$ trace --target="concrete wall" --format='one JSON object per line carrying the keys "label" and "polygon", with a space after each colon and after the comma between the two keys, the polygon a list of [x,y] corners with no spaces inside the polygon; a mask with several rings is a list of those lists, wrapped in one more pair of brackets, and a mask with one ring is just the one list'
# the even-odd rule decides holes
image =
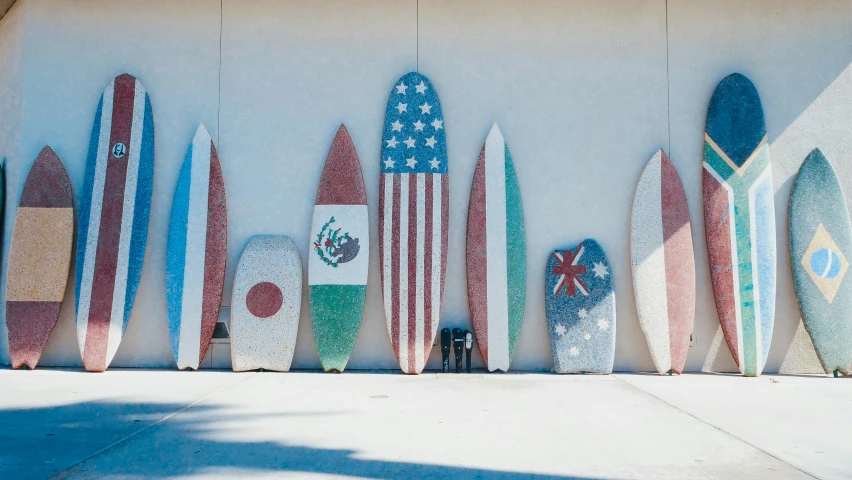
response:
{"label": "concrete wall", "polygon": [[[545,370],[552,366],[543,310],[543,267],[549,251],[594,236],[609,254],[618,302],[616,371],[654,369],[637,320],[630,277],[628,228],[633,191],[644,164],[657,148],[667,148],[684,181],[691,207],[698,272],[698,314],[687,369],[732,370],[734,362],[720,337],[707,268],[699,181],[706,105],[717,82],[735,70],[750,76],[760,91],[765,108],[776,187],[779,253],[777,322],[767,371],[813,371],[815,356],[801,328],[792,285],[786,236],[786,205],[792,177],[807,153],[818,145],[836,165],[848,192],[852,185],[852,1],[691,2],[687,0],[619,1],[406,1],[312,2],[266,0],[100,1],[21,0],[0,24],[0,63],[9,56],[23,58],[23,82],[0,77],[0,92],[19,91],[23,101],[17,112],[21,140],[9,171],[10,218],[29,167],[46,142],[65,160],[79,202],[88,139],[99,95],[110,78],[127,71],[144,81],[153,103],[156,129],[156,175],[146,262],[133,316],[113,366],[172,366],[166,323],[164,268],[168,218],[179,168],[198,122],[205,122],[219,148],[228,192],[230,240],[225,302],[229,306],[232,280],[238,257],[252,234],[269,233],[292,235],[307,259],[311,207],[325,156],[338,124],[345,122],[358,148],[367,182],[373,249],[365,317],[350,368],[396,368],[382,309],[377,250],[378,161],[385,103],[393,83],[402,74],[417,69],[431,78],[441,96],[448,135],[451,179],[449,260],[443,325],[468,326],[464,250],[467,204],[474,164],[492,122],[499,122],[516,162],[527,220],[528,286],[526,317],[514,369]],[[50,340],[41,365],[79,365],[71,277],[60,321]],[[294,367],[318,368],[305,297]],[[207,366],[228,366],[228,345],[214,345]],[[1,41],[17,28],[27,36],[18,44]],[[8,361],[4,334],[0,344],[0,360]],[[9,98],[0,94],[0,114],[5,114]],[[434,350],[429,366],[437,368],[440,355]]]}

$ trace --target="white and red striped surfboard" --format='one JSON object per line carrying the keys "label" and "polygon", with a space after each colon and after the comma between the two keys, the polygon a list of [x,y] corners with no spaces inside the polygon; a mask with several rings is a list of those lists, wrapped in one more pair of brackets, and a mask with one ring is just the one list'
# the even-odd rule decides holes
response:
{"label": "white and red striped surfboard", "polygon": [[695,285],[695,267],[692,232],[686,194],[676,169],[663,150],[659,150],[649,161],[639,180],[634,198],[631,222],[631,259],[634,290],[640,325],[645,334],[652,358],[659,373],[682,373],[686,360],[694,321],[696,290]]}
{"label": "white and red striped surfboard", "polygon": [[520,191],[513,163],[503,136],[498,126],[494,124],[485,142],[475,169],[468,212],[467,235],[467,270],[468,296],[473,326],[479,349],[489,371],[508,371],[516,350],[523,320],[526,289],[526,251],[524,219]]}
{"label": "white and red striped surfboard", "polygon": [[393,87],[387,106],[382,147],[379,204],[379,243],[385,315],[393,347],[403,373],[419,374],[426,365],[439,324],[446,267],[449,201],[448,162],[442,112],[437,94],[429,79],[415,71],[402,77]]}
{"label": "white and red striped surfboard", "polygon": [[106,87],[97,110],[88,153],[79,226],[76,262],[76,302],[78,343],[86,370],[101,372],[107,368],[115,355],[127,326],[141,275],[147,237],[154,167],[154,127],[150,101],[143,84],[131,75],[124,74],[117,77]]}
{"label": "white and red striped surfboard", "polygon": [[224,284],[227,250],[227,212],[224,182],[217,152],[210,135],[204,125],[200,125],[195,134],[180,173],[172,207],[166,259],[166,283],[170,341],[178,369],[198,369],[210,343],[220,310]]}

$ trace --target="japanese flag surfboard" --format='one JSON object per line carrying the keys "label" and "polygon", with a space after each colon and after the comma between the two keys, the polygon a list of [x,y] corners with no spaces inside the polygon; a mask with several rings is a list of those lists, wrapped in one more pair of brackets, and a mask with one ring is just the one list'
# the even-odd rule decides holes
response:
{"label": "japanese flag surfboard", "polygon": [[641,176],[635,192],[631,221],[631,260],[634,290],[640,325],[645,335],[657,371],[662,374],[671,371],[680,375],[685,365],[694,319],[696,294],[695,285],[695,265],[692,233],[686,194],[676,169],[665,152],[659,149],[647,164]]}
{"label": "japanese flag surfboard", "polygon": [[838,372],[849,375],[852,362],[852,286],[848,277],[849,258],[852,253],[852,228],[842,187],[832,165],[818,148],[810,153],[801,166],[792,189],[788,211],[790,247],[794,281],[804,325],[810,335],[819,358],[826,373]]}
{"label": "japanese flag surfboard", "polygon": [[365,299],[369,261],[369,229],[366,192],[360,162],[352,140],[345,126],[340,125],[327,157],[320,181],[313,213],[308,266],[309,288],[312,328],[320,360],[325,371],[343,371],[354,348],[360,327]]}
{"label": "japanese flag surfboard", "polygon": [[154,127],[150,100],[142,83],[131,75],[124,74],[117,77],[106,87],[97,110],[88,153],[81,204],[76,260],[76,302],[78,343],[86,370],[101,372],[107,368],[115,355],[127,326],[141,275],[147,238],[154,168]]}
{"label": "japanese flag surfboard", "polygon": [[236,371],[263,369],[285,372],[289,371],[294,352],[299,321],[302,293],[302,266],[298,250],[292,240],[285,236],[256,236],[251,239],[241,255],[235,275],[231,306],[230,333],[232,369]]}
{"label": "japanese flag surfboard", "polygon": [[545,304],[549,336],[556,373],[611,373],[613,369],[616,333],[615,298],[609,265],[603,250],[595,240],[587,239],[576,247],[554,251],[548,258],[546,269]]}
{"label": "japanese flag surfboard", "polygon": [[774,192],[765,123],[760,98],[752,82],[742,75],[735,73],[723,79],[715,89],[708,108],[704,147],[703,186],[705,229],[712,284],[718,313],[724,336],[734,359],[744,376],[757,376],[762,373],[769,351],[774,322],[776,283],[776,237],[774,207]]}
{"label": "japanese flag surfboard", "polygon": [[200,125],[195,134],[180,172],[172,207],[167,248],[166,271],[166,284],[170,342],[178,369],[198,369],[210,343],[219,314],[223,292],[227,251],[227,212],[224,182],[216,148],[204,125]]}
{"label": "japanese flag surfboard", "polygon": [[379,193],[379,245],[385,314],[393,348],[403,373],[419,374],[427,363],[438,327],[443,296],[447,253],[449,194],[448,161],[443,115],[437,93],[427,77],[411,71],[394,84],[388,101],[382,140],[381,169]]}
{"label": "japanese flag surfboard", "polygon": [[56,323],[64,296],[70,268],[74,225],[73,196],[70,181],[65,168],[60,159],[50,147],[45,146],[38,156],[27,177],[19,203],[11,242],[6,285],[6,319],[12,368],[18,368],[26,364],[31,370],[35,368]]}
{"label": "japanese flag surfboard", "polygon": [[467,272],[468,294],[473,327],[482,356],[489,371],[508,371],[517,346],[523,320],[526,289],[526,246],[523,211],[519,186],[511,156],[500,129],[495,123],[487,137],[475,169],[468,213],[467,236]]}

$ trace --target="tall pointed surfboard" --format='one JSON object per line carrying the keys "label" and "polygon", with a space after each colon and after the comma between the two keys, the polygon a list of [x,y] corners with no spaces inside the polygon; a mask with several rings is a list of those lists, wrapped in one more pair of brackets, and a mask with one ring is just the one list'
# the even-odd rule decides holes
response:
{"label": "tall pointed surfboard", "polygon": [[312,221],[308,268],[312,329],[320,360],[325,371],[343,371],[354,348],[360,327],[365,299],[369,262],[369,228],[366,192],[360,163],[352,140],[345,126],[341,124],[334,139],[326,160],[317,193]]}
{"label": "tall pointed surfboard", "polygon": [[613,371],[616,334],[615,297],[609,264],[602,248],[595,240],[587,239],[575,247],[552,252],[548,258],[545,279],[545,305],[549,339],[556,373],[596,373],[609,374]]}
{"label": "tall pointed surfboard", "polygon": [[443,116],[437,93],[427,77],[412,71],[398,80],[392,89],[387,105],[382,145],[379,197],[379,245],[385,314],[393,348],[403,373],[419,374],[426,365],[438,327],[443,297],[447,253],[449,193],[448,160]]}
{"label": "tall pointed surfboard", "polygon": [[141,275],[147,238],[154,168],[154,127],[150,100],[142,83],[130,75],[124,74],[115,78],[106,88],[97,110],[88,153],[80,214],[76,261],[76,302],[78,342],[85,370],[103,372],[113,359],[125,332]]}
{"label": "tall pointed surfboard", "polygon": [[769,351],[774,323],[776,283],[776,251],[773,183],[764,116],[757,90],[745,76],[735,73],[723,79],[714,92],[708,108],[704,148],[703,185],[705,228],[711,277],[717,309],[724,336],[734,359],[744,376],[757,376],[762,373]]}
{"label": "tall pointed surfboard", "polygon": [[19,202],[10,249],[6,289],[6,319],[12,368],[19,368],[25,364],[31,369],[35,368],[46,345],[50,334],[57,322],[69,274],[73,241],[74,217],[72,187],[65,168],[60,159],[50,147],[45,146],[38,156],[27,177]]}
{"label": "tall pointed surfboard", "polygon": [[639,321],[646,338],[653,361],[659,373],[682,373],[686,360],[694,321],[696,292],[695,285],[695,265],[692,232],[685,190],[675,167],[664,150],[659,150],[649,161],[640,178],[634,198],[631,221],[631,260],[634,290]]}
{"label": "tall pointed surfboard", "polygon": [[178,369],[198,369],[210,343],[219,314],[223,292],[227,252],[227,212],[225,188],[217,151],[209,133],[201,124],[195,134],[180,172],[172,208],[167,249],[166,283],[170,341]]}
{"label": "tall pointed surfboard", "polygon": [[832,165],[819,149],[815,149],[808,156],[800,168],[792,189],[788,213],[790,248],[794,280],[799,304],[805,326],[812,339],[816,352],[826,373],[837,371],[849,375],[852,362],[852,285],[847,277],[849,264],[848,260],[852,254],[852,227],[843,190]]}
{"label": "tall pointed surfboard", "polygon": [[511,156],[499,127],[495,123],[487,137],[476,166],[472,183],[467,226],[467,273],[468,295],[473,327],[482,356],[489,371],[507,371],[516,351],[523,320],[526,289],[526,246],[524,221],[520,190]]}
{"label": "tall pointed surfboard", "polygon": [[230,331],[232,370],[237,371],[264,369],[278,371],[289,371],[294,353],[300,314],[302,294],[302,265],[297,247],[289,237],[260,235],[252,238],[241,255],[235,275],[231,307]]}

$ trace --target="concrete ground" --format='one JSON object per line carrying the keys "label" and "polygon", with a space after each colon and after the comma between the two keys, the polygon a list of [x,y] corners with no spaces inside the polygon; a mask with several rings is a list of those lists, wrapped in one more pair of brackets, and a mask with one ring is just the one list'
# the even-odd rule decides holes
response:
{"label": "concrete ground", "polygon": [[188,478],[192,477],[393,478],[584,478],[721,478],[818,478],[831,479],[852,478],[852,378],[769,376],[750,378],[728,375],[689,374],[678,377],[634,374],[563,376],[544,374],[401,375],[388,373],[255,373],[112,370],[100,375],[68,370],[5,371],[0,371],[0,478]]}

